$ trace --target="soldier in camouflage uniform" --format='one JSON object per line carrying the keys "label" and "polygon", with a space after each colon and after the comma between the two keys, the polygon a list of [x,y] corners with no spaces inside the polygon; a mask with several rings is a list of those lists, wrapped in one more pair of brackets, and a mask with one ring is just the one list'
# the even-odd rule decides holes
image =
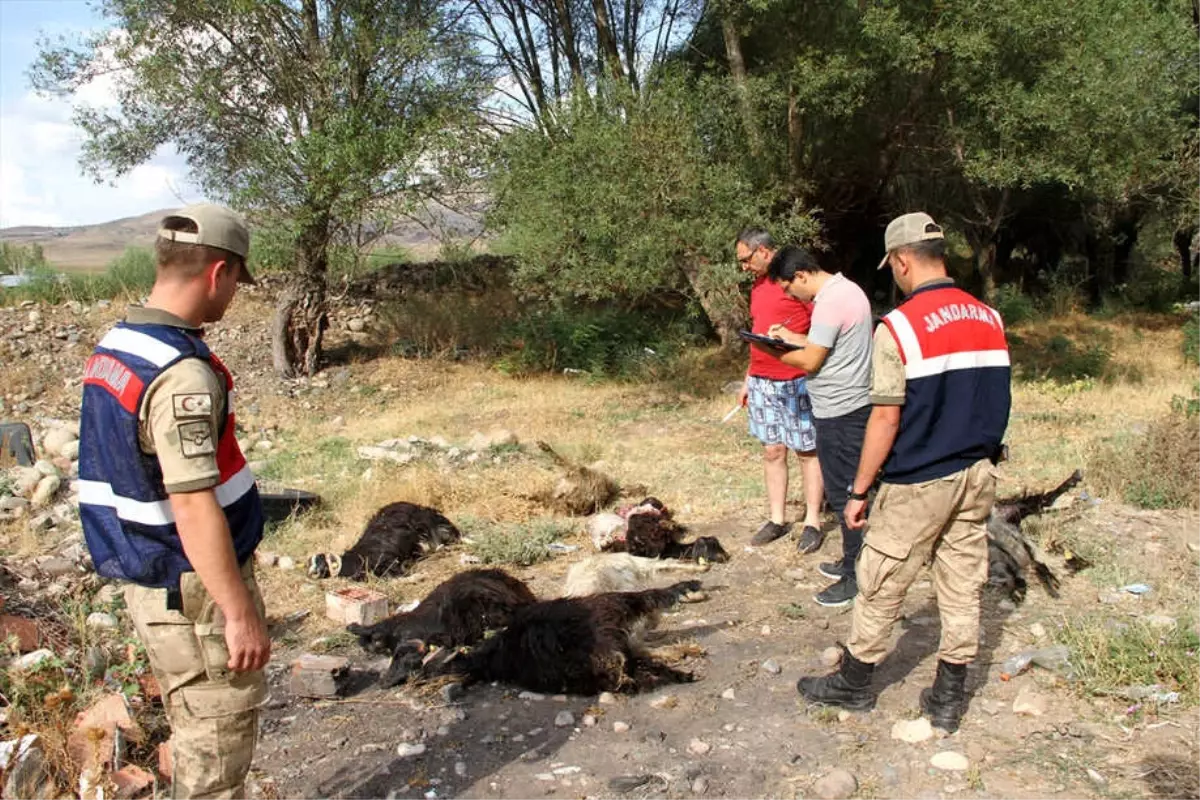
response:
{"label": "soldier in camouflage uniform", "polygon": [[246,267],[250,232],[241,218],[224,207],[200,203],[165,217],[156,241],[157,281],[145,306],[131,305],[125,319],[105,334],[85,367],[80,450],[80,512],[87,544],[99,575],[129,582],[126,603],[161,687],[173,733],[174,796],[182,798],[241,798],[255,747],[258,707],[267,693],[262,670],[271,654],[263,604],[253,572],[253,553],[263,534],[263,514],[256,483],[235,438],[232,375],[203,342],[203,324],[221,320],[241,282],[254,283]]}

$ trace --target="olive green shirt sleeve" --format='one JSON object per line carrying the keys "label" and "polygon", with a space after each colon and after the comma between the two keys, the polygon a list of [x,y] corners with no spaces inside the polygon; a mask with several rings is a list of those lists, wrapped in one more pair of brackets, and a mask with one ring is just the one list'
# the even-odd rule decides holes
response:
{"label": "olive green shirt sleeve", "polygon": [[187,358],[169,367],[150,384],[142,401],[139,416],[139,443],[143,451],[157,456],[163,475],[164,486],[169,493],[184,493],[198,491],[216,486],[221,481],[216,455],[220,425],[225,413],[225,389],[220,379],[208,363],[196,358]]}
{"label": "olive green shirt sleeve", "polygon": [[872,367],[871,403],[875,405],[903,405],[905,401],[906,387],[906,374],[897,343],[889,328],[884,323],[876,327],[873,342]]}

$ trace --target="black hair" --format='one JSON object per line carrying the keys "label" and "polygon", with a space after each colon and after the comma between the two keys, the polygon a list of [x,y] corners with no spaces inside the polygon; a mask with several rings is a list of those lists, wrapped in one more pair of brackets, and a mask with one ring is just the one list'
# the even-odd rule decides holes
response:
{"label": "black hair", "polygon": [[787,245],[777,252],[768,265],[767,277],[772,281],[791,280],[797,272],[812,273],[823,271],[811,252],[805,248],[792,245]]}

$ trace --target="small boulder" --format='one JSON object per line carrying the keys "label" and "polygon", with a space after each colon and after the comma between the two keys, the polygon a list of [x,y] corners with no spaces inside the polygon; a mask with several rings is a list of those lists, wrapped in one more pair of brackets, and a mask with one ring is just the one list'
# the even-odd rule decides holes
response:
{"label": "small boulder", "polygon": [[80,446],[80,441],[76,439],[67,442],[60,447],[60,455],[64,458],[74,461],[79,458]]}
{"label": "small boulder", "polygon": [[858,788],[857,780],[853,774],[844,769],[834,769],[817,780],[813,785],[813,789],[817,796],[823,800],[845,800],[853,796]]}
{"label": "small boulder", "polygon": [[99,631],[116,629],[119,624],[117,618],[112,614],[105,612],[92,612],[86,619],[85,624],[89,629]]}
{"label": "small boulder", "polygon": [[770,658],[761,663],[761,670],[771,675],[780,675],[782,670],[778,662],[774,658]]}
{"label": "small boulder", "polygon": [[688,746],[688,750],[691,754],[702,756],[707,754],[712,750],[712,745],[698,738],[693,738]]}
{"label": "small boulder", "polygon": [[26,671],[34,669],[43,662],[48,660],[54,658],[54,652],[48,649],[42,648],[28,653],[13,660],[9,665],[10,669],[17,671]]}
{"label": "small boulder", "polygon": [[396,754],[401,757],[411,757],[423,754],[426,750],[426,745],[422,743],[412,743],[402,742],[397,747]]}
{"label": "small boulder", "polygon": [[612,726],[614,733],[625,733],[629,731],[631,727],[629,723],[622,721],[615,721]]}
{"label": "small boulder", "polygon": [[823,666],[831,668],[839,665],[842,657],[842,649],[835,647],[826,647],[820,655],[820,661]]}
{"label": "small boulder", "polygon": [[933,730],[930,722],[925,716],[912,720],[898,720],[891,728],[891,738],[911,744],[925,741],[933,737]]}
{"label": "small boulder", "polygon": [[947,771],[966,771],[970,766],[969,760],[964,754],[953,751],[946,750],[934,754],[930,760],[930,765],[936,768]]}
{"label": "small boulder", "polygon": [[78,437],[74,431],[64,428],[55,428],[46,433],[43,439],[42,444],[44,451],[53,456],[66,456],[62,451],[63,446],[71,442],[78,442]]}
{"label": "small boulder", "polygon": [[56,475],[49,475],[44,477],[39,481],[30,498],[31,505],[35,508],[42,508],[50,504],[61,485],[61,478]]}
{"label": "small boulder", "polygon": [[557,727],[569,727],[574,725],[575,720],[573,714],[569,711],[564,710],[557,714],[554,720],[554,725]]}
{"label": "small boulder", "polygon": [[601,692],[598,698],[598,703],[604,705],[616,703],[616,697],[610,692]]}

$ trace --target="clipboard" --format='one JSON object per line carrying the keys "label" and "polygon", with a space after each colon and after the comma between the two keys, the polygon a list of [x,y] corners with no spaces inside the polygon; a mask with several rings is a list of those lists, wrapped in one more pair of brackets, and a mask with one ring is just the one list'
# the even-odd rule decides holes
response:
{"label": "clipboard", "polygon": [[774,349],[784,351],[793,351],[805,349],[802,346],[789,343],[781,339],[770,337],[762,334],[758,334],[745,330],[739,330],[738,335],[745,341],[759,344]]}

